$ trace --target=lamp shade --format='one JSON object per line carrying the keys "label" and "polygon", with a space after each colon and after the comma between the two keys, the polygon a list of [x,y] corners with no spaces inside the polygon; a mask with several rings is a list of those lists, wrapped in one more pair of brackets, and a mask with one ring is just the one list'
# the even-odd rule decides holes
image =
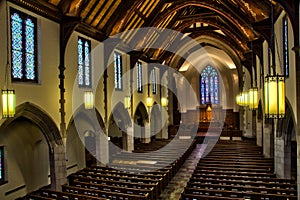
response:
{"label": "lamp shade", "polygon": [[246,106],[245,107],[249,105],[249,95],[248,91],[243,91],[242,94],[242,106]]}
{"label": "lamp shade", "polygon": [[14,117],[16,109],[16,102],[15,91],[13,90],[5,89],[7,90],[2,90],[2,114],[3,118]]}
{"label": "lamp shade", "polygon": [[93,91],[85,91],[84,94],[84,103],[85,109],[93,109],[94,107],[94,98]]}
{"label": "lamp shade", "polygon": [[256,88],[250,88],[248,93],[249,101],[249,108],[253,110],[258,108],[258,88],[254,87]]}
{"label": "lamp shade", "polygon": [[265,113],[265,117],[268,118],[272,119],[277,118],[284,118],[285,114],[285,77],[282,75],[276,75],[270,76],[272,75],[268,75],[265,77],[264,90],[264,95]]}
{"label": "lamp shade", "polygon": [[126,109],[130,109],[131,105],[131,97],[130,96],[126,96],[124,99],[125,110]]}
{"label": "lamp shade", "polygon": [[236,101],[237,105],[240,105],[241,107],[242,103],[242,93],[239,93],[236,97]]}
{"label": "lamp shade", "polygon": [[147,97],[146,102],[147,107],[151,107],[153,103],[152,100],[152,98],[151,97]]}
{"label": "lamp shade", "polygon": [[162,97],[161,100],[161,106],[166,107],[168,105],[168,101],[166,97]]}

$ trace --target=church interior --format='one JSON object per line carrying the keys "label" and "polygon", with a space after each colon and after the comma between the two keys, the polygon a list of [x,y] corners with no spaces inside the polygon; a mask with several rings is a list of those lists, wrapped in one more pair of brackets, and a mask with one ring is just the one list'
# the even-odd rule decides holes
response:
{"label": "church interior", "polygon": [[39,200],[58,199],[73,200],[98,199],[143,200],[247,199],[282,200],[300,199],[300,123],[300,79],[299,0],[71,0],[0,0],[0,83],[1,87],[0,152],[0,200]]}

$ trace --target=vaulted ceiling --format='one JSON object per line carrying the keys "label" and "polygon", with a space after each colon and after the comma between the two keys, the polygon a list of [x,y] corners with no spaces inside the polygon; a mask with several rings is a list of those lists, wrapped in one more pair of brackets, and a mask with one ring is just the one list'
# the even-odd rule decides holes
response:
{"label": "vaulted ceiling", "polygon": [[[269,40],[268,36],[271,35],[271,8],[273,8],[275,17],[283,8],[290,11],[293,16],[293,5],[297,0],[286,1],[282,0],[273,1],[273,0],[197,0],[38,0],[27,0],[26,2],[21,0],[9,0],[15,3],[20,4],[45,16],[59,22],[64,18],[68,17],[78,22],[78,26],[77,30],[97,39],[101,41],[118,34],[124,42],[133,46],[133,49],[137,49],[144,57],[158,62],[175,60],[176,55],[164,50],[176,40],[178,45],[185,45],[186,39],[182,35],[191,37],[196,40],[201,37],[208,38],[210,42],[204,42],[199,40],[202,46],[210,45],[220,49],[227,46],[233,52],[240,62],[249,63],[251,52],[251,47],[257,47],[261,45],[261,41],[265,40]],[[143,28],[144,27],[156,27],[156,30],[170,29],[183,34],[165,34],[159,37],[157,31],[150,30],[145,37],[135,37],[136,31],[129,31]],[[150,44],[154,42],[159,42],[161,48],[153,49]],[[178,65],[182,64],[183,60],[178,59]],[[187,51],[191,52],[195,50],[191,47]]]}

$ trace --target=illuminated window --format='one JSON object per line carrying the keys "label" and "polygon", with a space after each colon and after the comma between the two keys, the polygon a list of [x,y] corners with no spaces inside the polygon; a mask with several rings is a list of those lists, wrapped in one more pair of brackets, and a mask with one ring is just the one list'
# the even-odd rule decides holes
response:
{"label": "illuminated window", "polygon": [[200,84],[201,104],[211,103],[214,104],[219,104],[219,79],[218,74],[215,68],[211,67],[212,66],[208,66],[204,68],[201,73]]}
{"label": "illuminated window", "polygon": [[282,39],[283,43],[283,62],[284,70],[284,74],[287,78],[289,75],[289,47],[288,42],[289,44],[288,35],[288,19],[286,15],[283,19],[283,41]]}
{"label": "illuminated window", "polygon": [[154,67],[152,70],[152,76],[151,74],[152,78],[152,93],[155,94],[157,93],[157,86],[156,71]]}
{"label": "illuminated window", "polygon": [[24,81],[37,82],[37,19],[33,17],[19,11],[11,8],[10,12],[10,16],[11,48],[11,68],[12,66],[11,75],[13,81]]}
{"label": "illuminated window", "polygon": [[91,50],[91,42],[81,37],[78,37],[78,83],[80,87],[90,87],[92,86],[91,81],[91,58],[90,54]]}
{"label": "illuminated window", "polygon": [[137,62],[136,64],[137,68],[137,91],[140,93],[144,92],[143,91],[143,77],[142,68],[142,64],[141,62]]}
{"label": "illuminated window", "polygon": [[118,90],[122,90],[122,59],[121,54],[115,52],[114,55],[114,75],[115,89]]}

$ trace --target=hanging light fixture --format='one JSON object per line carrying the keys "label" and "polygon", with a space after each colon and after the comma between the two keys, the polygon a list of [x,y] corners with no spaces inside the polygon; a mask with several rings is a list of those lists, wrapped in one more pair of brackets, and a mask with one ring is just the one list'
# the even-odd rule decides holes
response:
{"label": "hanging light fixture", "polygon": [[236,95],[236,101],[237,105],[242,106],[242,93],[241,92],[237,94],[239,95]]}
{"label": "hanging light fixture", "polygon": [[94,96],[93,91],[85,91],[84,94],[84,105],[85,109],[93,109],[94,107]]}
{"label": "hanging light fixture", "polygon": [[124,103],[125,109],[130,109],[131,105],[131,97],[130,96],[126,96],[124,99]]}
{"label": "hanging light fixture", "polygon": [[10,78],[9,74],[10,70],[10,56],[9,41],[8,22],[7,16],[8,14],[8,8],[6,4],[6,20],[7,24],[6,24],[7,44],[7,62],[5,72],[5,84],[4,88],[1,93],[2,95],[2,117],[5,118],[14,117],[16,110],[16,101],[15,90],[13,89],[9,89]]}
{"label": "hanging light fixture", "polygon": [[151,97],[147,97],[146,102],[147,107],[151,107],[153,105],[153,101]]}
{"label": "hanging light fixture", "polygon": [[252,111],[253,110],[258,108],[258,88],[256,87],[252,87],[254,88],[250,88],[248,93],[249,99],[249,107]]}
{"label": "hanging light fixture", "polygon": [[271,119],[280,118],[284,118],[285,114],[285,79],[284,75],[280,75],[276,74],[278,75],[267,75],[265,78],[264,90],[265,94],[264,98],[265,102],[264,101],[265,107],[265,117]]}
{"label": "hanging light fixture", "polygon": [[5,118],[14,117],[16,109],[16,102],[15,91],[12,89],[3,89],[2,92],[2,117]]}
{"label": "hanging light fixture", "polygon": [[242,106],[246,107],[249,106],[249,95],[248,91],[243,91],[242,94]]}
{"label": "hanging light fixture", "polygon": [[166,107],[168,106],[168,101],[166,97],[162,97],[161,100],[161,106]]}
{"label": "hanging light fixture", "polygon": [[[275,49],[274,45],[270,46],[273,47],[272,65],[271,67],[273,70],[273,74],[265,76],[264,89],[264,98],[265,114],[265,118],[270,119],[275,119],[284,118],[285,116],[285,76],[276,74],[275,60],[275,56],[274,53]],[[271,40],[272,44],[274,43],[274,34],[273,9],[273,5],[271,2],[271,10],[272,32],[271,30],[272,35]]]}

